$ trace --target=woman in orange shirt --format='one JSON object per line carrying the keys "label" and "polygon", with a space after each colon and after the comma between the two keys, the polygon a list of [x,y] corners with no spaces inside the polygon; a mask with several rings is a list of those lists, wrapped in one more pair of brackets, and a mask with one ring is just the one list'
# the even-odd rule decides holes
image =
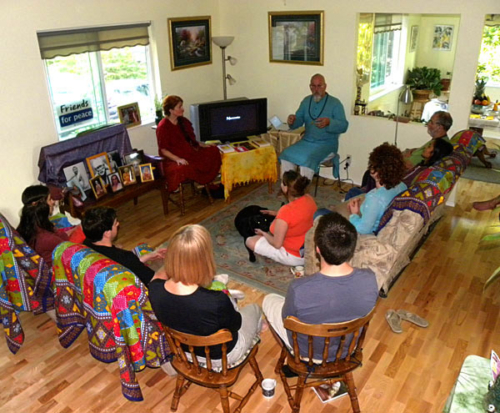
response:
{"label": "woman in orange shirt", "polygon": [[303,248],[306,233],[313,226],[313,216],[317,209],[314,199],[305,192],[310,180],[300,175],[295,171],[286,171],[283,176],[281,188],[289,202],[277,211],[266,210],[261,212],[276,216],[270,228],[270,232],[264,232],[259,229],[254,230],[257,235],[246,239],[246,246],[257,254],[270,258],[282,264],[292,266],[304,265]]}

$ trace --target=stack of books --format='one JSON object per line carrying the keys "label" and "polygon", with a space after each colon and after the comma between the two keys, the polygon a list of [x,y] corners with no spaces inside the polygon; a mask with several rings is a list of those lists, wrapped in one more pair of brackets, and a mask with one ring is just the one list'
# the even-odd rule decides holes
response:
{"label": "stack of books", "polygon": [[263,147],[270,146],[270,143],[266,141],[262,138],[257,138],[252,140],[251,139],[251,143],[257,147]]}

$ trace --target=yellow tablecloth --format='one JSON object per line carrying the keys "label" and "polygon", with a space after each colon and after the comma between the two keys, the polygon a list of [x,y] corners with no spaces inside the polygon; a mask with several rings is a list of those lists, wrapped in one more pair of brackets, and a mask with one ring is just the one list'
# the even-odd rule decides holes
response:
{"label": "yellow tablecloth", "polygon": [[229,198],[230,193],[235,185],[259,181],[277,182],[277,158],[275,150],[271,145],[246,152],[234,152],[222,154],[221,181],[224,186],[225,192],[225,199]]}

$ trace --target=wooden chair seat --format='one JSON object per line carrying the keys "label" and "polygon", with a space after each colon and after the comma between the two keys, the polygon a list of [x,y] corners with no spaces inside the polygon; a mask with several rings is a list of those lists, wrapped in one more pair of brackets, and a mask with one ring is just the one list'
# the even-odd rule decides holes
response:
{"label": "wooden chair seat", "polygon": [[[230,413],[229,396],[239,401],[234,411],[239,413],[262,381],[263,377],[256,360],[256,356],[259,344],[255,344],[248,354],[239,364],[232,368],[228,368],[227,351],[227,343],[233,339],[230,330],[223,329],[209,336],[197,336],[177,331],[163,325],[164,330],[170,347],[174,352],[172,365],[178,374],[176,385],[171,405],[171,411],[176,411],[181,396],[185,393],[192,383],[209,388],[217,389],[220,394],[223,413]],[[256,379],[244,397],[228,390],[237,380],[241,371],[248,362],[254,373]],[[210,347],[222,345],[221,368],[214,368],[214,362],[210,356]],[[201,364],[195,353],[195,348],[204,348],[205,362]],[[186,354],[183,345],[188,347],[189,360]]]}
{"label": "wooden chair seat", "polygon": [[[291,408],[293,413],[300,413],[300,405],[304,388],[316,386],[325,382],[331,384],[341,381],[347,386],[352,408],[355,413],[360,412],[352,371],[361,366],[362,362],[362,348],[369,323],[374,314],[374,309],[364,317],[346,322],[314,325],[303,323],[295,317],[289,316],[284,321],[284,327],[292,333],[292,350],[287,346],[275,331],[271,328],[272,333],[282,348],[275,372],[280,375]],[[298,375],[296,384],[290,386],[282,369],[286,363],[291,371]],[[322,356],[321,360],[314,359],[313,343],[318,340],[322,343]],[[307,336],[308,347],[306,351],[299,352],[298,334]],[[329,360],[329,354],[331,354],[330,343],[338,338],[339,342],[335,350],[335,360]],[[308,382],[309,378],[314,380]]]}

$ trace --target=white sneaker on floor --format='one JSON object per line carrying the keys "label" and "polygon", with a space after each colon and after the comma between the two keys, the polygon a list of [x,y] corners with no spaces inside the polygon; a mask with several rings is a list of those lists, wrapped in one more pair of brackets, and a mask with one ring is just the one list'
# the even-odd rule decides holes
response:
{"label": "white sneaker on floor", "polygon": [[233,289],[230,289],[228,290],[232,298],[233,298],[236,300],[242,300],[245,298],[245,294],[242,291]]}
{"label": "white sneaker on floor", "polygon": [[214,281],[217,281],[222,282],[222,283],[227,285],[227,284],[229,280],[229,275],[227,274],[218,274],[214,276]]}

